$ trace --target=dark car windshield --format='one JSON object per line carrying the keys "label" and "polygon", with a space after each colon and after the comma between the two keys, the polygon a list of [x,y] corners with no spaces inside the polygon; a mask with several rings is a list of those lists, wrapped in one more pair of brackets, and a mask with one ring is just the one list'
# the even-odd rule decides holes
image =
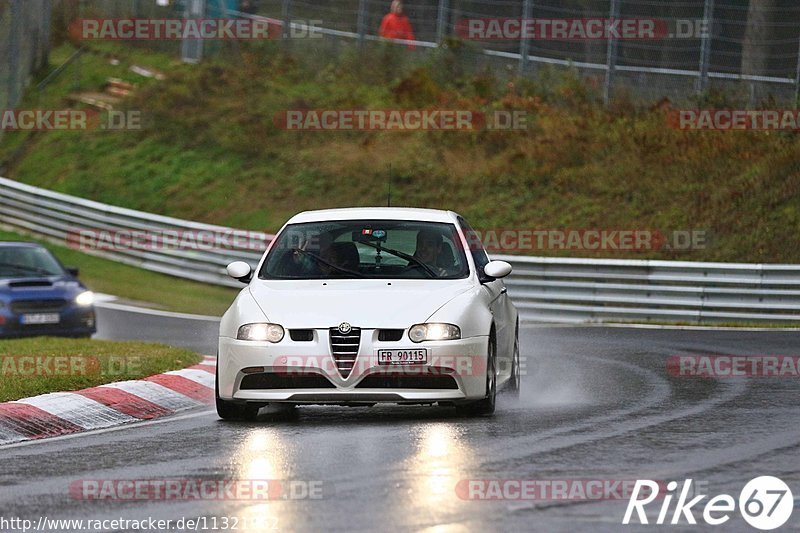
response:
{"label": "dark car windshield", "polygon": [[46,276],[61,276],[65,273],[58,261],[46,249],[38,247],[10,246],[0,246],[0,278],[12,278]]}
{"label": "dark car windshield", "polygon": [[353,279],[362,278],[385,279],[454,279],[468,277],[469,267],[455,225],[445,223],[388,220],[356,220],[352,221],[330,221],[289,225],[280,233],[259,273],[259,279]]}

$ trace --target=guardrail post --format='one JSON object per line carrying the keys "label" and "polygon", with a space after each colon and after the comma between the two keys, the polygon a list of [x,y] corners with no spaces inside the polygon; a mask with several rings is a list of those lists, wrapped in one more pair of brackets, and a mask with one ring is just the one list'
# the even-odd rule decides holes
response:
{"label": "guardrail post", "polygon": [[698,77],[696,81],[695,90],[699,94],[706,90],[708,82],[708,76],[712,34],[714,0],[705,0],[703,19],[703,34],[701,38],[699,73]]}
{"label": "guardrail post", "polygon": [[[528,62],[528,58],[530,50],[530,40],[521,35],[520,46],[520,56],[518,69],[521,76],[524,72]],[[523,23],[532,17],[533,0],[524,0],[522,14]]]}
{"label": "guardrail post", "polygon": [[368,14],[368,5],[367,0],[359,0],[357,20],[357,28],[358,40],[359,46],[363,46],[365,39],[367,22]]}
{"label": "guardrail post", "polygon": [[448,14],[449,7],[448,4],[448,0],[439,0],[437,22],[436,42],[440,47],[444,40],[447,28]]}
{"label": "guardrail post", "polygon": [[282,34],[282,39],[286,40],[291,37],[291,0],[283,0],[282,5],[282,19],[283,23]]}

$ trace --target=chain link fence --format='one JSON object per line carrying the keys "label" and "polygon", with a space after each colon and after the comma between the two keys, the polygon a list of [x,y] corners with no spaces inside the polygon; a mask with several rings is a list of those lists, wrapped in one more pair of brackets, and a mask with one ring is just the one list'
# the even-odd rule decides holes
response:
{"label": "chain link fence", "polygon": [[[744,96],[752,103],[770,100],[796,103],[800,82],[800,4],[793,0],[705,0],[664,2],[655,0],[409,0],[404,3],[404,10],[410,21],[420,48],[440,47],[450,37],[459,35],[465,21],[472,19],[557,19],[571,21],[578,19],[657,19],[669,30],[661,38],[641,40],[603,39],[529,39],[482,41],[473,43],[483,54],[492,57],[495,63],[504,63],[527,75],[534,75],[543,64],[572,67],[602,83],[606,99],[622,89],[646,98],[668,97],[678,99],[715,89]],[[239,17],[261,16],[280,20],[319,21],[323,33],[349,39],[376,40],[382,19],[390,9],[390,0],[241,0]]]}
{"label": "chain link fence", "polygon": [[[653,39],[569,39],[546,38],[466,41],[473,68],[482,68],[488,65],[533,77],[544,67],[576,69],[601,91],[606,99],[626,93],[650,100],[666,97],[680,102],[696,95],[709,95],[719,91],[754,105],[770,101],[795,106],[800,88],[800,4],[795,0],[693,0],[664,2],[652,0],[409,0],[403,5],[414,32],[417,54],[455,43],[452,38],[462,38],[465,21],[477,19],[533,19],[567,20],[650,19],[662,22],[670,32]],[[0,77],[6,81],[0,95],[3,109],[16,106],[32,73],[46,65],[51,31],[66,33],[69,22],[80,17],[131,18],[264,17],[283,27],[282,38],[292,40],[292,28],[301,29],[311,22],[324,37],[309,49],[335,54],[346,43],[377,42],[382,18],[389,12],[391,0],[0,0],[0,44],[4,51]],[[130,43],[182,56],[187,61],[199,61],[227,49],[223,42],[189,40]]]}

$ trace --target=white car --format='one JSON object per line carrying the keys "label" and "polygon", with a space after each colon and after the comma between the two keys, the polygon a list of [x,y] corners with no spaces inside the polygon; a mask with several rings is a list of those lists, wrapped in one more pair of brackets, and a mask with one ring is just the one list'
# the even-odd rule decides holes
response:
{"label": "white car", "polygon": [[216,407],[222,419],[254,419],[261,407],[274,404],[305,404],[368,405],[379,403],[452,405],[468,416],[494,413],[497,390],[503,387],[518,395],[520,383],[518,315],[502,279],[512,271],[510,263],[489,260],[474,231],[460,215],[450,211],[404,208],[350,208],[304,212],[292,217],[276,236],[254,271],[245,261],[228,264],[227,274],[247,284],[221,319],[216,386]]}

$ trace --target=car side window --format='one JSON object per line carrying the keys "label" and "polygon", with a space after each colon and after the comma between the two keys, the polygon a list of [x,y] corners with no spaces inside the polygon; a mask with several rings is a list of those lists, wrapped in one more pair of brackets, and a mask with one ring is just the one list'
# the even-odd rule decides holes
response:
{"label": "car side window", "polygon": [[489,262],[489,258],[480,240],[480,236],[462,217],[458,217],[458,222],[466,238],[470,253],[477,268],[480,273]]}

